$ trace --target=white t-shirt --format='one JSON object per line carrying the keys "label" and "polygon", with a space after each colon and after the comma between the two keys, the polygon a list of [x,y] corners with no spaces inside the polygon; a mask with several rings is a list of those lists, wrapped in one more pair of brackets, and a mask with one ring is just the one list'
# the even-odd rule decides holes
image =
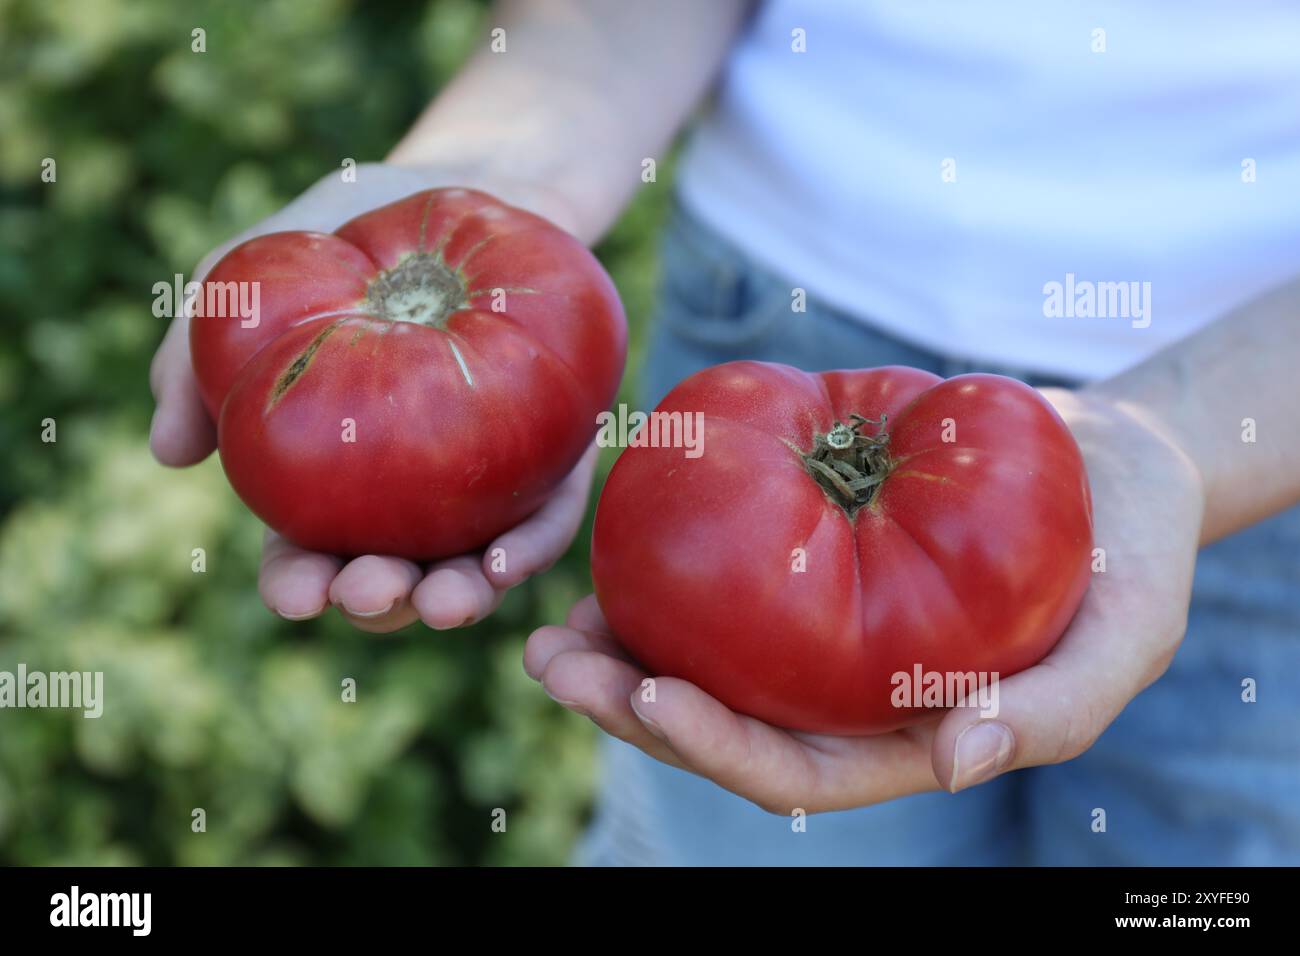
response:
{"label": "white t-shirt", "polygon": [[1093,378],[1118,371],[1300,271],[1300,2],[1263,2],[973,3],[920,0],[772,0],[761,7],[727,62],[716,106],[691,138],[679,175],[684,199],[693,212],[797,287],[880,328],[946,355],[1001,363],[1047,373]]}

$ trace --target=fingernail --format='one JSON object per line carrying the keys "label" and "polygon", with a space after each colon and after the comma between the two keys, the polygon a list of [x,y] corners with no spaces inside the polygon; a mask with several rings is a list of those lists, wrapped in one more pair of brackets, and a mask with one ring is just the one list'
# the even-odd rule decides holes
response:
{"label": "fingernail", "polygon": [[315,610],[303,613],[291,613],[276,607],[273,610],[275,614],[288,621],[301,621],[311,619],[319,616],[323,608],[319,608]]}
{"label": "fingernail", "polygon": [[638,691],[633,693],[631,703],[634,713],[650,733],[661,740],[667,742],[667,735],[658,723],[641,710],[643,703],[640,699],[640,692]]}
{"label": "fingernail", "polygon": [[567,709],[586,717],[590,717],[590,713],[582,705],[575,701],[569,700],[559,697],[552,693],[550,689],[543,684],[543,689],[547,695],[554,701]]}
{"label": "fingernail", "polygon": [[998,774],[1009,762],[1014,746],[1014,738],[1009,728],[1001,722],[992,720],[981,720],[964,729],[959,735],[955,744],[953,772],[948,790],[954,792],[983,782]]}
{"label": "fingernail", "polygon": [[469,615],[459,621],[449,624],[431,624],[430,626],[433,630],[442,631],[458,629],[470,626],[476,623],[479,618],[475,615]]}
{"label": "fingernail", "polygon": [[384,608],[373,611],[358,611],[350,608],[345,604],[341,602],[339,606],[343,611],[347,615],[363,619],[375,618],[387,614],[395,606],[396,600],[392,600]]}

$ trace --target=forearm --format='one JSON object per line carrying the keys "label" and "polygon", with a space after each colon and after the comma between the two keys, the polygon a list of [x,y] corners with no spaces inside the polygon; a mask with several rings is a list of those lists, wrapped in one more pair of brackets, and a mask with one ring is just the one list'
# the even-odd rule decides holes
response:
{"label": "forearm", "polygon": [[[1300,501],[1300,283],[1299,278],[1251,302],[1127,372],[1089,388],[1165,433],[1187,454],[1201,475],[1206,503],[1200,538],[1204,545]],[[1248,419],[1254,422],[1254,441],[1249,441]]]}
{"label": "forearm", "polygon": [[542,185],[570,210],[568,225],[587,243],[596,240],[612,223],[639,183],[644,158],[657,158],[714,78],[747,8],[744,0],[665,0],[651,5],[602,0],[503,0],[494,9],[490,26],[504,29],[505,51],[493,53],[488,40],[436,99],[388,157],[394,164],[474,169]]}

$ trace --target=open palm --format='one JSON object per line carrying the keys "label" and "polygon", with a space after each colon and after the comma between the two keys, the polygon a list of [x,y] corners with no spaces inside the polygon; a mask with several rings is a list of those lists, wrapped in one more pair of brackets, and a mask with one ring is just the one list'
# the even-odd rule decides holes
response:
{"label": "open palm", "polygon": [[[499,604],[507,590],[554,563],[565,552],[582,520],[597,454],[593,445],[540,511],[489,544],[483,554],[471,554],[423,565],[392,556],[372,555],[351,558],[306,551],[267,529],[259,578],[259,592],[268,607],[289,620],[314,618],[333,604],[359,629],[376,632],[394,631],[418,619],[437,629],[465,626],[486,616]],[[422,170],[383,164],[358,166],[355,180],[344,181],[338,173],[324,178],[280,211],[211,252],[197,265],[192,279],[199,282],[233,246],[256,236],[284,230],[332,231],[354,217],[424,189],[446,185],[479,186],[512,203],[539,213],[564,228],[573,228],[567,210],[549,190],[529,184],[481,177],[472,170]],[[190,359],[187,315],[175,317],[153,360],[150,378],[157,405],[149,443],[159,462],[184,467],[206,458],[216,447],[216,430],[200,399]],[[496,570],[483,556],[494,552],[506,554],[505,570]]]}
{"label": "open palm", "polygon": [[[584,598],[572,610],[564,627],[545,626],[529,637],[523,666],[562,705],[589,716],[599,727],[664,762],[693,771],[775,813],[828,811],[868,805],[924,790],[965,788],[1012,769],[1064,761],[1084,752],[1134,696],[1165,672],[1184,633],[1203,508],[1201,479],[1187,456],[1159,431],[1143,422],[1140,409],[1123,408],[1090,393],[1049,390],[1044,393],[1069,425],[1083,452],[1093,492],[1095,545],[1104,551],[1105,570],[1095,574],[1079,611],[1061,641],[1041,663],[1001,682],[998,717],[982,720],[976,707],[959,707],[910,728],[872,737],[835,737],[782,730],[733,711],[687,681],[647,674],[624,652],[610,632],[593,597]],[[652,701],[641,682],[654,677]]]}

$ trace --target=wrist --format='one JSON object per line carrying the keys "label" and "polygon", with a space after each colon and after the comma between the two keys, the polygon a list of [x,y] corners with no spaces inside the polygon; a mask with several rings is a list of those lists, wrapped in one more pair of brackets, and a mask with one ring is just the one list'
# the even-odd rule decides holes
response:
{"label": "wrist", "polygon": [[400,143],[384,161],[386,165],[407,172],[421,185],[417,188],[435,188],[458,186],[485,191],[512,205],[528,210],[546,219],[589,245],[599,236],[585,211],[567,192],[539,178],[508,173],[499,168],[499,164],[490,159],[434,159],[417,150],[404,148]]}
{"label": "wrist", "polygon": [[[1130,434],[1141,433],[1143,439],[1135,447],[1154,442],[1167,451],[1170,462],[1177,463],[1177,470],[1194,484],[1201,503],[1201,521],[1203,531],[1207,526],[1209,490],[1213,479],[1212,462],[1206,454],[1207,442],[1196,442],[1189,420],[1196,417],[1188,414],[1190,398],[1183,396],[1181,402],[1174,396],[1181,391],[1174,382],[1157,389],[1153,382],[1133,382],[1125,375],[1088,386],[1075,393],[1090,415],[1107,430]],[[1132,447],[1128,442],[1116,442],[1118,448]],[[1139,471],[1143,466],[1140,461],[1132,464]]]}

